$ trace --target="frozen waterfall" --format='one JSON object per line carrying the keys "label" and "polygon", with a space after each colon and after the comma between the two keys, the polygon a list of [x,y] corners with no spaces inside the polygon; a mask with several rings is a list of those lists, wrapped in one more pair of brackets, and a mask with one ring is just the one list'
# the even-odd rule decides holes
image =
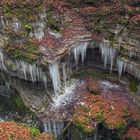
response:
{"label": "frozen waterfall", "polygon": [[83,42],[85,43],[81,43],[77,46],[73,48],[74,57],[76,64],[76,66],[78,66],[80,55],[82,59],[82,63],[83,63],[86,56],[87,46],[88,46],[88,42]]}
{"label": "frozen waterfall", "polygon": [[117,61],[117,65],[119,76],[120,78],[122,74],[122,73],[126,71],[127,72],[131,74],[137,78],[140,79],[140,68],[139,64],[137,64],[124,58],[118,58]]}
{"label": "frozen waterfall", "polygon": [[104,66],[107,67],[107,64],[110,64],[110,74],[112,71],[113,65],[115,58],[116,60],[117,50],[114,48],[109,47],[109,42],[102,42],[104,43],[100,43],[100,47],[102,58],[102,59],[104,62]]}
{"label": "frozen waterfall", "polygon": [[67,76],[66,71],[66,64],[64,62],[62,65],[63,77],[63,83],[65,87],[66,85]]}
{"label": "frozen waterfall", "polygon": [[4,59],[5,57],[1,49],[0,50],[0,67],[2,70],[6,70],[6,66],[4,64]]}
{"label": "frozen waterfall", "polygon": [[64,127],[64,122],[56,122],[52,121],[48,121],[44,123],[44,130],[45,132],[52,133],[56,136],[60,135]]}
{"label": "frozen waterfall", "polygon": [[59,67],[59,63],[58,62],[54,62],[54,63],[49,65],[50,75],[52,80],[54,91],[54,93],[57,97],[59,94],[61,85],[60,78]]}
{"label": "frozen waterfall", "polygon": [[31,80],[34,84],[36,81],[42,81],[46,87],[47,85],[47,77],[46,75],[41,68],[38,68],[34,63],[33,65],[27,62],[21,60],[17,60],[16,63],[17,69],[19,73],[18,73],[20,78],[21,77],[22,77],[26,80],[30,79],[28,78],[29,76]]}
{"label": "frozen waterfall", "polygon": [[21,29],[21,22],[17,20],[19,19],[15,18],[13,20],[13,25],[12,25],[14,29],[15,33],[20,27]]}

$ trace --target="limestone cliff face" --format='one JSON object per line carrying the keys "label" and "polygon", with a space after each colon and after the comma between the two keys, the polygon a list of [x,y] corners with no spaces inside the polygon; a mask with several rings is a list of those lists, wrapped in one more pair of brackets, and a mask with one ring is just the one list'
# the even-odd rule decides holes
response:
{"label": "limestone cliff face", "polygon": [[[25,69],[30,67],[31,71],[39,71],[40,75],[44,75],[39,78],[38,79],[35,75],[34,79],[43,81],[42,77],[46,74],[40,68],[36,68],[41,66],[46,67],[50,63],[52,63],[61,58],[67,54],[72,51],[72,49],[82,42],[98,42],[98,46],[102,46],[102,51],[105,51],[105,55],[106,59],[112,59],[107,52],[107,48],[111,48],[116,49],[117,54],[114,54],[113,59],[118,59],[119,74],[121,75],[123,67],[129,63],[126,70],[128,72],[139,78],[139,54],[140,50],[139,46],[140,42],[139,31],[139,7],[137,7],[138,3],[137,1],[134,2],[122,3],[118,1],[109,2],[100,1],[96,2],[96,1],[91,2],[77,1],[76,3],[73,1],[67,2],[69,1],[36,1],[38,2],[31,1],[23,2],[13,1],[15,2],[7,1],[1,1],[1,33],[0,37],[1,55],[1,60],[3,69],[7,67],[7,69],[13,72],[23,70],[24,79],[26,80]],[[91,48],[96,46],[90,45]],[[34,81],[31,75],[30,78]],[[109,62],[103,62],[108,64]],[[130,67],[134,67],[131,70]],[[22,74],[16,74],[21,76]]]}

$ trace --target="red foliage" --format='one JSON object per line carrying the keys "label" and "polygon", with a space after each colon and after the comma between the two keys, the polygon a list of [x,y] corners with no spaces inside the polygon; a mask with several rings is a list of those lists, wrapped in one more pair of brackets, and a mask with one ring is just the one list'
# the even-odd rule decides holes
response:
{"label": "red foliage", "polygon": [[54,48],[60,48],[61,46],[61,40],[56,38],[55,36],[51,35],[49,33],[44,35],[46,36],[41,40],[40,44],[44,46],[45,47],[53,49]]}
{"label": "red foliage", "polygon": [[92,6],[88,6],[86,7],[80,8],[80,11],[85,13],[89,13],[89,14],[97,11],[97,8]]}
{"label": "red foliage", "polygon": [[132,138],[134,139],[132,140],[140,140],[140,130],[138,128],[134,127],[130,127],[124,136],[123,139]]}
{"label": "red foliage", "polygon": [[64,0],[44,0],[43,3],[45,6],[45,7],[49,8],[47,7],[51,6],[57,10],[58,11],[62,13],[67,10],[68,10],[69,4],[64,2]]}
{"label": "red foliage", "polygon": [[15,122],[1,122],[0,125],[0,140],[7,140],[11,139],[16,140],[39,140],[46,139],[44,140],[49,140],[53,139],[47,134],[45,133],[41,134],[43,135],[39,134],[35,137],[33,137],[32,133],[31,135],[31,130],[28,128],[20,124],[16,124]]}
{"label": "red foliage", "polygon": [[89,80],[87,85],[89,89],[96,89],[96,93],[97,91],[100,93],[96,94],[88,92],[84,94],[84,100],[82,104],[77,108],[76,107],[75,113],[74,120],[82,125],[83,125],[84,128],[93,128],[95,127],[97,122],[103,122],[108,125],[109,128],[118,128],[122,126],[126,126],[128,121],[127,118],[131,116],[132,119],[134,120],[138,120],[140,119],[140,115],[138,114],[138,110],[134,103],[132,101],[130,105],[129,102],[129,97],[127,97],[125,91],[122,90],[118,85],[118,88],[115,84],[115,88],[103,89],[99,87],[101,86],[94,82],[97,82],[95,81]]}
{"label": "red foliage", "polygon": [[6,4],[11,5],[22,4],[20,3],[25,4],[34,4],[41,1],[37,0],[2,0],[1,3],[2,4]]}

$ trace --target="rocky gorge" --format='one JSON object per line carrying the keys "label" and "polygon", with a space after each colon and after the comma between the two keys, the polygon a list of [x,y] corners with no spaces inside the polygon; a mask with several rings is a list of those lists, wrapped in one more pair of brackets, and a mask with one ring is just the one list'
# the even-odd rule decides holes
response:
{"label": "rocky gorge", "polygon": [[[140,42],[139,30],[140,26],[140,17],[139,8],[140,2],[137,0],[132,1],[110,0],[106,1],[86,0],[88,1],[78,0],[28,0],[24,1],[12,0],[2,0],[0,3],[0,46],[0,92],[1,100],[0,109],[1,107],[0,116],[4,124],[8,121],[14,121],[27,124],[31,127],[34,126],[38,127],[40,131],[49,133],[35,139],[48,139],[71,140],[127,140],[129,139],[140,140],[140,116],[139,112],[140,102],[140,86],[139,82],[140,76],[140,50],[139,46]],[[25,136],[24,138],[22,136],[14,138],[14,134],[10,134],[13,139],[33,139]]]}

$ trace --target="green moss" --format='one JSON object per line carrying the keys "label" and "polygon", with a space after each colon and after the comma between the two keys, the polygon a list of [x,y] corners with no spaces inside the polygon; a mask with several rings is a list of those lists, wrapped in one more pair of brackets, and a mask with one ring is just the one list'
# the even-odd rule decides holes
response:
{"label": "green moss", "polygon": [[40,130],[39,129],[35,127],[31,127],[30,130],[31,130],[31,134],[34,136],[36,136],[40,134]]}
{"label": "green moss", "polygon": [[73,140],[86,140],[87,138],[86,133],[77,127],[73,127],[71,130],[71,135],[72,133],[71,138]]}
{"label": "green moss", "polygon": [[127,118],[131,115],[130,114],[128,109],[127,107],[124,111],[124,117]]}
{"label": "green moss", "polygon": [[13,52],[12,57],[14,59],[19,58],[23,58],[23,53],[19,50],[15,50],[15,52]]}
{"label": "green moss", "polygon": [[99,123],[104,122],[104,114],[102,110],[99,110],[101,111],[97,113],[95,119],[96,117],[96,121]]}
{"label": "green moss", "polygon": [[118,122],[115,127],[115,128],[118,132],[119,134],[123,133],[123,132],[126,127],[126,125],[122,122]]}
{"label": "green moss", "polygon": [[75,77],[80,77],[78,76],[82,77],[80,76],[84,77],[87,76],[92,77],[96,77],[94,78],[98,77],[98,73],[96,73],[96,72],[89,69],[85,69],[87,70],[79,70],[79,71],[74,73],[72,76]]}
{"label": "green moss", "polygon": [[7,18],[12,18],[12,12],[10,7],[8,6],[10,5],[4,4],[2,8],[3,8],[4,16]]}
{"label": "green moss", "polygon": [[75,125],[80,129],[86,133],[91,133],[93,130],[93,128],[88,128],[86,124],[87,123],[85,122],[89,120],[84,120],[86,121],[84,122],[80,122],[79,120],[75,119],[74,122]]}
{"label": "green moss", "polygon": [[25,105],[21,97],[19,96],[21,95],[16,94],[11,97],[11,98],[13,102],[13,105],[15,106],[13,106],[15,109],[16,110],[21,113],[21,114],[27,112],[25,113],[31,114],[32,113]]}
{"label": "green moss", "polygon": [[131,92],[136,93],[137,93],[138,87],[139,82],[136,80],[131,80],[129,84],[129,88]]}
{"label": "green moss", "polygon": [[114,41],[115,35],[115,33],[109,31],[109,39],[110,41]]}
{"label": "green moss", "polygon": [[19,2],[20,3],[13,4],[15,5],[2,4],[2,12],[4,13],[4,17],[9,18],[17,17],[15,18],[20,19],[27,21],[29,20],[34,16],[36,16],[36,12],[37,13],[43,9],[42,4],[41,2],[33,3],[32,4]]}
{"label": "green moss", "polygon": [[36,39],[32,38],[25,38],[26,41],[25,41],[23,45],[17,45],[19,44],[11,45],[10,43],[4,48],[5,50],[9,55],[12,59],[24,59],[29,62],[32,62],[36,60],[41,57],[41,53],[39,49],[39,47],[37,43]]}
{"label": "green moss", "polygon": [[94,80],[103,79],[101,80],[106,79],[113,79],[111,80],[115,79],[113,80],[118,80],[118,74],[117,73],[115,74],[110,75],[110,73],[101,71],[91,68],[87,68],[83,70],[80,70],[74,73],[71,77],[85,77],[94,78]]}
{"label": "green moss", "polygon": [[25,23],[24,28],[28,33],[32,30],[32,25],[29,23]]}
{"label": "green moss", "polygon": [[140,120],[136,120],[136,124],[135,122],[137,128],[139,128],[140,130]]}
{"label": "green moss", "polygon": [[119,23],[120,24],[125,26],[128,25],[128,19],[123,18],[123,19],[120,20]]}
{"label": "green moss", "polygon": [[94,29],[97,33],[101,33],[103,30],[103,25],[101,24],[97,24]]}
{"label": "green moss", "polygon": [[12,114],[16,114],[18,111],[18,115],[15,115],[13,119],[15,120],[13,121],[19,122],[23,122],[23,118],[27,116],[32,116],[34,115],[32,111],[26,107],[22,99],[19,94],[15,93],[14,95],[12,94],[11,94],[10,98],[5,97],[1,95],[0,98],[0,112],[11,112]]}

